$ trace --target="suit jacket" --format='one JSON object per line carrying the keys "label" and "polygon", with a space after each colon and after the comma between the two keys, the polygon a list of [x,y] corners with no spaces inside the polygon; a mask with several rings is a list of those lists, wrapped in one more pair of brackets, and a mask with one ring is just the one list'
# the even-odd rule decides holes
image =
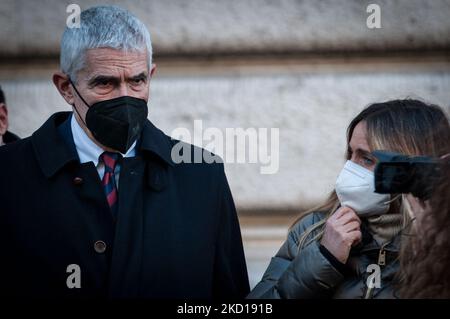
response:
{"label": "suit jacket", "polygon": [[[0,249],[2,256],[0,264],[1,286],[0,294],[12,296],[65,297],[196,298],[243,298],[250,291],[238,219],[222,163],[174,163],[171,157],[172,146],[179,141],[172,140],[147,120],[137,146],[137,156],[123,159],[120,176],[118,217],[115,223],[112,218],[98,173],[92,161],[80,165],[68,122],[70,111],[53,114],[31,137],[0,148]],[[76,272],[69,265],[77,265],[81,288],[69,288],[67,282],[72,281]],[[189,146],[193,155],[195,147]]]}

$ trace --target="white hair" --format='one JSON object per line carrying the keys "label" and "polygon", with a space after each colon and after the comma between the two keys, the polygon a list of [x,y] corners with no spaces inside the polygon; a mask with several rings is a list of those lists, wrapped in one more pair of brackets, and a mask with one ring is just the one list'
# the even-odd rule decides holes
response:
{"label": "white hair", "polygon": [[128,11],[116,6],[97,6],[88,9],[81,12],[80,19],[80,28],[75,27],[73,28],[66,27],[62,36],[61,44],[60,63],[61,70],[68,75],[69,75],[72,81],[76,81],[78,72],[85,67],[85,54],[87,49],[104,48],[109,48],[127,51],[147,52],[147,58],[148,66],[151,66],[152,56],[152,48],[150,35],[145,25],[136,17]]}

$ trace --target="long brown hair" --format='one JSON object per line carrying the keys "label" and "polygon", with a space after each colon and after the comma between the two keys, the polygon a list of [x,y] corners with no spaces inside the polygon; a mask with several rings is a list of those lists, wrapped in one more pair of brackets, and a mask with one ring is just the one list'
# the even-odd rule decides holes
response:
{"label": "long brown hair", "polygon": [[[412,235],[403,247],[400,261],[401,263],[401,280],[399,286],[399,296],[402,298],[450,298],[450,195],[450,157],[443,161],[443,167],[432,196],[425,207],[429,207],[415,221],[415,225],[409,230]],[[447,148],[446,153],[450,153],[450,140],[447,135]]]}
{"label": "long brown hair", "polygon": [[[411,99],[395,100],[370,105],[363,110],[352,120],[347,129],[347,149],[346,158],[350,160],[351,154],[348,146],[354,130],[358,123],[363,121],[366,123],[368,144],[371,151],[378,150],[386,150],[411,155],[421,155],[426,154],[440,157],[439,150],[444,149],[444,137],[450,138],[450,130],[447,117],[440,107]],[[340,205],[335,191],[333,190],[324,203],[301,214],[293,224],[290,229],[307,215],[316,212],[324,212],[327,217],[310,227],[299,237],[299,249],[316,240],[320,240],[323,234],[323,227],[327,220]],[[391,205],[390,212],[402,212],[404,216],[404,225],[408,222],[402,197],[398,197]]]}

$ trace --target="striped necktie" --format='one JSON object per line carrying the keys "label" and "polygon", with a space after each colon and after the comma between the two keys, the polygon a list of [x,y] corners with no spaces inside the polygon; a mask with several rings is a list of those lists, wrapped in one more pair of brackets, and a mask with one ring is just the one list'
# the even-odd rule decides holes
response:
{"label": "striped necktie", "polygon": [[105,169],[102,181],[102,185],[103,185],[106,197],[114,219],[118,218],[117,217],[118,203],[118,193],[116,185],[115,174],[114,172],[118,161],[121,156],[120,154],[111,152],[105,152],[100,155],[100,160],[104,163]]}

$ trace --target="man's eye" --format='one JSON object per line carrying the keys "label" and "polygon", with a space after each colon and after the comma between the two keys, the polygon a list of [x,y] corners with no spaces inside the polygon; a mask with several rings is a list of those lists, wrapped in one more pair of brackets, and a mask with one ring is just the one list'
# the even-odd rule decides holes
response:
{"label": "man's eye", "polygon": [[144,79],[140,78],[139,79],[135,79],[131,82],[134,84],[138,85],[144,83]]}
{"label": "man's eye", "polygon": [[96,85],[99,86],[106,86],[110,84],[110,81],[108,80],[99,80]]}

